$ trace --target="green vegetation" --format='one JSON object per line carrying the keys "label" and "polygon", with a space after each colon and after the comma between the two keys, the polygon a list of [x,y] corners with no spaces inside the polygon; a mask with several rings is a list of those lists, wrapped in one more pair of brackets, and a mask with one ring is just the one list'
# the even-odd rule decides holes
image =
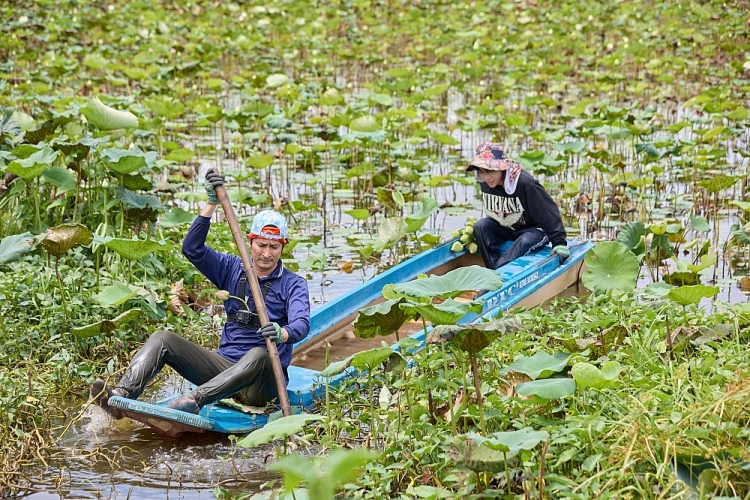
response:
{"label": "green vegetation", "polygon": [[[256,4],[177,0],[91,2],[19,0],[0,4],[0,404],[1,491],[23,491],[29,466],[44,460],[64,412],[56,401],[84,398],[95,374],[116,374],[148,334],[166,327],[207,345],[215,342],[198,310],[211,303],[206,283],[179,253],[180,241],[201,200],[202,167],[220,166],[243,219],[271,205],[290,215],[296,234],[284,260],[310,276],[391,264],[450,236],[443,222],[478,215],[464,166],[478,140],[495,139],[541,180],[560,205],[572,236],[619,241],[596,246],[584,284],[595,293],[582,303],[559,301],[550,308],[516,314],[526,330],[499,338],[471,356],[482,384],[468,381],[470,357],[443,344],[413,356],[413,363],[391,374],[369,369],[360,384],[333,391],[330,413],[311,435],[325,449],[346,442],[380,451],[357,481],[342,485],[346,496],[423,498],[466,497],[664,498],[682,496],[683,480],[704,496],[747,497],[747,366],[744,305],[697,306],[744,274],[750,260],[750,202],[746,201],[750,78],[747,1],[663,2],[533,1],[298,2],[273,0]],[[288,460],[276,469],[292,475],[287,491],[304,481],[318,492],[324,477]],[[543,352],[558,363],[534,376],[515,368]],[[228,252],[234,247],[227,227],[212,229],[215,247]],[[652,284],[636,288],[639,271]],[[320,466],[340,467],[340,454]]]}

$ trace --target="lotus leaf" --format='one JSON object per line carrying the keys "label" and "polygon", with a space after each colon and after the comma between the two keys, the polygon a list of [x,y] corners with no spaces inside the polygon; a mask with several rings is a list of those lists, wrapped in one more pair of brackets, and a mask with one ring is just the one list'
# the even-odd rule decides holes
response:
{"label": "lotus leaf", "polygon": [[96,323],[80,327],[73,328],[71,331],[78,337],[91,337],[103,333],[107,333],[113,331],[119,326],[139,317],[141,312],[137,307],[124,312],[111,320],[102,320]]}
{"label": "lotus leaf", "polygon": [[434,198],[426,197],[421,200],[421,206],[419,210],[406,217],[407,228],[407,232],[414,233],[421,229],[430,216],[438,209],[438,203]]}
{"label": "lotus leaf", "polygon": [[13,161],[7,166],[6,170],[26,180],[34,179],[43,173],[58,157],[58,152],[53,150],[48,146],[40,150],[34,148],[35,152],[26,158]]}
{"label": "lotus leaf", "polygon": [[355,335],[361,338],[372,338],[376,336],[386,336],[395,332],[407,321],[414,318],[414,313],[400,308],[399,304],[406,302],[402,299],[391,299],[369,307],[363,308],[360,312],[357,319],[354,324]]}
{"label": "lotus leaf", "polygon": [[400,241],[406,236],[407,230],[407,224],[404,219],[397,217],[390,217],[382,221],[378,229],[380,239],[386,248],[390,248]]}
{"label": "lotus leaf", "polygon": [[579,388],[589,387],[599,389],[605,388],[610,386],[617,382],[620,373],[622,369],[620,364],[616,361],[608,361],[602,365],[600,369],[592,364],[585,362],[581,362],[574,364],[571,370],[572,376]]}
{"label": "lotus leaf", "polygon": [[283,74],[272,74],[266,77],[266,86],[269,88],[277,88],[287,84],[290,80],[289,77]]}
{"label": "lotus leaf", "polygon": [[48,252],[54,256],[58,257],[62,255],[72,248],[81,245],[89,245],[93,240],[93,233],[85,226],[78,223],[72,224],[65,224],[48,229],[44,238],[41,243]]}
{"label": "lotus leaf", "polygon": [[576,381],[568,378],[549,378],[551,379],[536,380],[520,384],[515,387],[516,393],[523,396],[536,396],[543,399],[550,400],[555,400],[575,394],[576,385]]}
{"label": "lotus leaf", "polygon": [[550,355],[544,351],[539,351],[530,357],[522,357],[504,369],[499,373],[504,374],[512,370],[527,374],[533,379],[546,378],[562,370],[566,367],[571,355],[560,351],[554,353],[554,355]]}
{"label": "lotus leaf", "polygon": [[500,288],[503,282],[496,271],[479,266],[469,266],[453,270],[441,276],[432,276],[393,286],[386,297],[391,298],[405,297],[410,299],[433,298],[453,298],[467,291],[486,289],[487,290],[496,290]]}
{"label": "lotus leaf", "polygon": [[455,458],[459,461],[464,461],[473,471],[487,471],[498,472],[504,470],[508,461],[515,457],[521,450],[531,450],[549,438],[549,434],[545,431],[537,431],[532,428],[528,427],[517,431],[497,432],[485,437],[475,433],[468,433],[463,436],[458,436],[454,441],[454,446],[458,454]]}
{"label": "lotus leaf", "polygon": [[97,96],[93,96],[80,111],[92,125],[100,130],[105,131],[138,127],[138,119],[134,114],[128,111],[121,111],[103,104]]}
{"label": "lotus leaf", "polygon": [[119,305],[124,303],[131,298],[133,298],[138,293],[137,289],[133,290],[127,285],[118,283],[106,287],[98,294],[94,296],[95,300],[104,307],[110,307]]}
{"label": "lotus leaf", "polygon": [[185,224],[189,224],[195,219],[195,215],[178,207],[161,216],[160,221],[160,225],[165,228],[176,227]]}
{"label": "lotus leaf", "polygon": [[470,312],[481,314],[483,307],[482,303],[474,302],[460,302],[452,299],[448,299],[439,304],[405,303],[399,307],[404,310],[412,317],[420,316],[433,325],[447,325],[456,326],[456,322]]}
{"label": "lotus leaf", "polygon": [[35,238],[31,233],[27,232],[26,233],[9,236],[0,240],[0,264],[7,263],[16,260],[22,255],[29,252],[36,244]]}
{"label": "lotus leaf", "polygon": [[505,334],[520,331],[522,327],[519,321],[511,317],[505,317],[484,323],[470,323],[455,325],[439,325],[433,328],[427,336],[426,343],[437,343],[450,342],[469,354],[476,354],[489,345],[496,339]]}
{"label": "lotus leaf", "polygon": [[78,183],[75,175],[70,170],[60,167],[52,166],[45,169],[43,172],[45,179],[51,184],[57,187],[60,194],[75,189]]}
{"label": "lotus leaf", "polygon": [[152,252],[166,249],[166,244],[151,240],[146,240],[114,238],[103,244],[127,260],[137,260]]}
{"label": "lotus leaf", "polygon": [[704,298],[710,298],[718,294],[720,289],[716,286],[698,285],[694,285],[690,286],[683,286],[670,289],[666,297],[683,306],[686,306],[692,304],[697,304]]}
{"label": "lotus leaf", "polygon": [[366,115],[356,118],[349,123],[349,128],[354,132],[368,133],[372,133],[380,130],[380,127],[372,116]]}
{"label": "lotus leaf", "polygon": [[237,442],[238,446],[245,448],[254,448],[271,442],[279,439],[283,439],[303,431],[308,424],[325,419],[322,415],[302,414],[296,414],[283,417],[268,423],[264,427],[252,432],[245,437]]}
{"label": "lotus leaf", "polygon": [[617,289],[628,292],[634,290],[640,266],[639,258],[622,243],[611,241],[604,241],[596,244],[585,256],[585,262],[588,268],[582,276],[583,285],[590,290],[599,293],[612,289]]}

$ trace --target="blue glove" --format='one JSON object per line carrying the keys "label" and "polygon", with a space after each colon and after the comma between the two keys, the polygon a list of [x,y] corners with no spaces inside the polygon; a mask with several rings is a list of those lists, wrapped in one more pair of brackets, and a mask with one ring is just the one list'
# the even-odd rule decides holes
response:
{"label": "blue glove", "polygon": [[283,335],[282,330],[278,323],[274,322],[268,322],[261,326],[258,332],[264,337],[270,340],[279,344],[283,343]]}
{"label": "blue glove", "polygon": [[212,169],[209,169],[206,174],[206,179],[204,183],[204,188],[206,193],[208,197],[208,202],[212,204],[218,204],[218,197],[215,190],[215,186],[220,186],[224,184],[224,177],[216,172]]}
{"label": "blue glove", "polygon": [[552,253],[557,254],[560,264],[562,264],[570,257],[570,252],[566,245],[558,245],[552,248]]}

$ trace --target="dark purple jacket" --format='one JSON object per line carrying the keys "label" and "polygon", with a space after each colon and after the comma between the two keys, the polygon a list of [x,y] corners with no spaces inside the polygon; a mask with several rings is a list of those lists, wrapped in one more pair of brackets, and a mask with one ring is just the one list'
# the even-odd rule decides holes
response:
{"label": "dark purple jacket", "polygon": [[[264,300],[270,321],[277,323],[289,333],[289,339],[285,343],[278,345],[279,356],[287,382],[288,378],[287,369],[292,357],[293,344],[303,339],[308,335],[310,326],[310,308],[307,282],[301,277],[285,268],[280,260],[275,270],[270,276],[259,278],[259,283],[263,290],[268,280],[273,282]],[[220,253],[205,244],[211,221],[209,217],[197,216],[183,242],[182,252],[195,267],[199,270],[219,289],[228,291],[232,296],[244,298],[249,296],[248,303],[251,310],[256,311],[249,286],[246,282],[244,291],[240,289],[240,278],[245,274],[243,264],[238,256]],[[234,322],[227,321],[224,326],[220,342],[218,353],[232,362],[237,362],[246,352],[255,347],[266,347],[265,340],[255,329],[241,326]],[[227,315],[235,314],[241,309],[245,309],[244,303],[234,298],[230,298],[224,302]]]}

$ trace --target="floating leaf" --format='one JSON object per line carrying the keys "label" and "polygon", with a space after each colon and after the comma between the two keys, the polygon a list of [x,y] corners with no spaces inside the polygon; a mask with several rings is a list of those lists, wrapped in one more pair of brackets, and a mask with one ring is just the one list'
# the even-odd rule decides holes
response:
{"label": "floating leaf", "polygon": [[16,260],[22,255],[29,252],[34,247],[36,243],[35,237],[28,232],[22,234],[12,235],[0,240],[0,264],[7,263]]}
{"label": "floating leaf", "polygon": [[128,111],[121,111],[103,104],[97,96],[93,96],[80,111],[93,126],[102,131],[107,131],[130,128],[136,128],[138,125],[138,120],[136,116]]}
{"label": "floating leaf", "polygon": [[611,241],[604,241],[596,244],[585,256],[585,262],[588,267],[582,277],[583,284],[590,290],[600,293],[612,289],[618,289],[626,292],[634,290],[640,266],[640,261],[623,243]]}
{"label": "floating leaf", "polygon": [[93,240],[93,233],[84,225],[77,223],[65,224],[47,229],[46,234],[41,243],[48,252],[54,256],[58,257],[62,255],[72,248],[81,245],[89,245]]}
{"label": "floating leaf", "polygon": [[135,308],[124,312],[111,320],[104,320],[88,325],[80,327],[72,328],[72,332],[78,337],[91,337],[103,333],[107,333],[113,331],[119,326],[139,317],[141,313],[141,309]]}
{"label": "floating leaf", "polygon": [[263,427],[250,433],[244,438],[237,441],[238,446],[245,448],[254,448],[271,442],[275,440],[284,439],[294,434],[302,432],[306,426],[313,422],[324,420],[324,416],[303,413],[294,415],[285,416],[268,423]]}

